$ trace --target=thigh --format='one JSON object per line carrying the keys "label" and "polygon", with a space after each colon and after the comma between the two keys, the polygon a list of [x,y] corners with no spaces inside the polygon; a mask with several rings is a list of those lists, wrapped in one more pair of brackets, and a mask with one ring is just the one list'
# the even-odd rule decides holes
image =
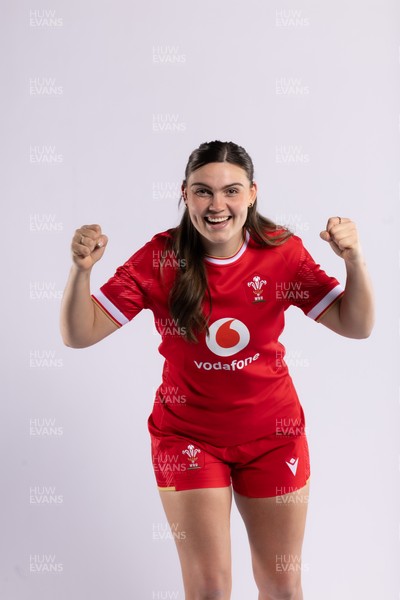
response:
{"label": "thigh", "polygon": [[231,574],[230,515],[232,499],[232,491],[231,486],[216,488],[208,488],[179,491],[160,491],[160,496],[171,530],[181,533],[174,537],[179,556],[186,593],[191,598],[191,590],[211,589],[226,590],[226,597],[229,598]]}
{"label": "thigh", "polygon": [[309,480],[304,487],[293,492],[280,496],[264,498],[248,498],[235,492],[235,502],[246,526],[251,550],[254,573],[259,589],[267,589],[287,582],[287,579],[300,579],[301,567],[301,554],[307,513],[309,489]]}

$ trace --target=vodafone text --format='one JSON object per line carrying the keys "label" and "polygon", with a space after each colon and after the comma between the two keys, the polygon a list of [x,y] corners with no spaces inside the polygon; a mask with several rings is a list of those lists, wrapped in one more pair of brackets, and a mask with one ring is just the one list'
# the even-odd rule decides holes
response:
{"label": "vodafone text", "polygon": [[230,363],[223,363],[220,361],[212,363],[210,362],[201,362],[193,361],[198,369],[211,370],[228,370],[232,371],[239,370],[255,361],[260,357],[259,352],[252,357],[251,356],[237,361],[236,359],[231,361]]}

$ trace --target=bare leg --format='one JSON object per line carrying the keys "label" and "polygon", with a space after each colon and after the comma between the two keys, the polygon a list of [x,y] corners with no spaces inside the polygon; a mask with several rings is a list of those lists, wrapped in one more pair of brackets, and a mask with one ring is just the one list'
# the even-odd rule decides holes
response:
{"label": "bare leg", "polygon": [[229,600],[231,593],[231,558],[230,535],[230,514],[232,499],[232,490],[230,486],[219,488],[210,488],[181,491],[159,491],[160,495],[171,530],[184,533],[174,537],[181,565],[185,594],[185,600],[204,600],[208,599]]}
{"label": "bare leg", "polygon": [[249,498],[235,493],[235,501],[246,526],[251,549],[254,577],[259,590],[259,600],[303,600],[301,585],[301,554],[308,503],[309,483],[301,489],[283,496],[268,498]]}

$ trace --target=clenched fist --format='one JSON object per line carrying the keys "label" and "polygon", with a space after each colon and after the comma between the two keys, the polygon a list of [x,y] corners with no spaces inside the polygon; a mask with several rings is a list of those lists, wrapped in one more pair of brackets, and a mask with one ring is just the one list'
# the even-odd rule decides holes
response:
{"label": "clenched fist", "polygon": [[320,237],[324,240],[330,243],[330,245],[336,254],[337,254],[346,261],[352,262],[356,262],[360,260],[362,256],[362,252],[356,226],[354,222],[347,218],[342,217],[330,217],[327,223],[326,230],[320,233]]}
{"label": "clenched fist", "polygon": [[103,256],[108,240],[107,236],[103,235],[101,231],[101,227],[96,224],[91,225],[85,225],[75,231],[72,241],[71,247],[73,260],[78,269],[83,271],[91,269],[94,264]]}

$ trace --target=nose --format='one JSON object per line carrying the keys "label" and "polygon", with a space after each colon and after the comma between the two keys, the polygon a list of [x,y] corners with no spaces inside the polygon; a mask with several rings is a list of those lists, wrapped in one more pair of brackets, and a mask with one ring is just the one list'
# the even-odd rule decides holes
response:
{"label": "nose", "polygon": [[225,201],[223,192],[214,192],[212,197],[211,198],[209,208],[212,211],[218,212],[224,209],[225,205]]}

